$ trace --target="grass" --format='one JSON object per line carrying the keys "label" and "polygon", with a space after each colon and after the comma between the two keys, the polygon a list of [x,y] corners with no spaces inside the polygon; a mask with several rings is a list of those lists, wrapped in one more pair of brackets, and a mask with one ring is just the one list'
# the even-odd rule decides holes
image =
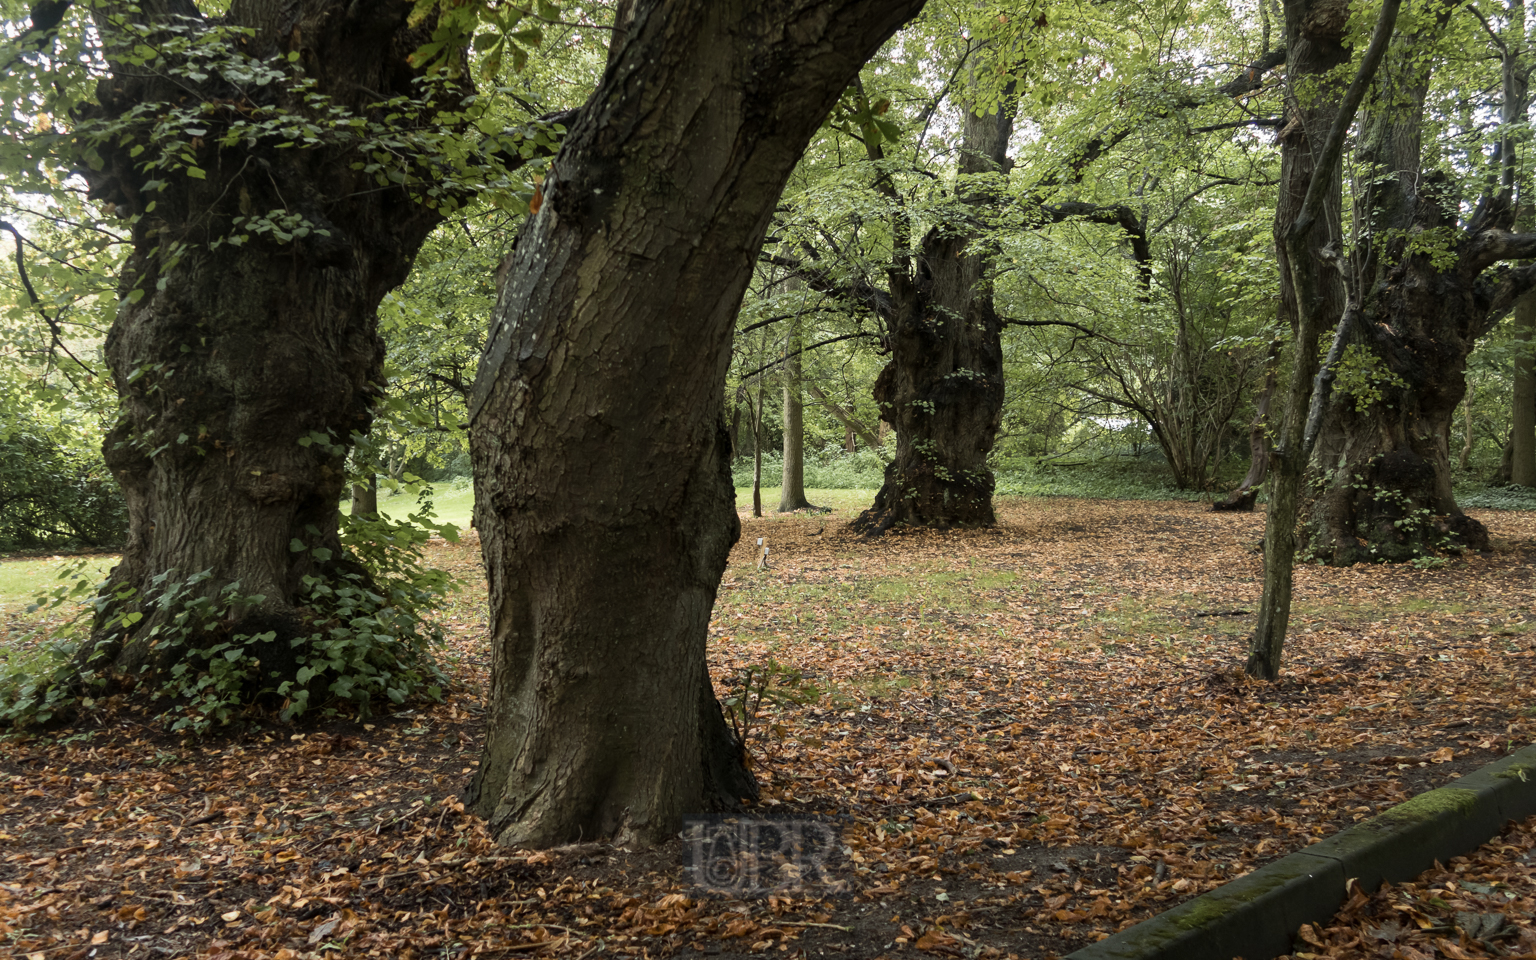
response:
{"label": "grass", "polygon": [[[34,602],[38,594],[53,587],[60,574],[81,558],[49,557],[48,558],[0,561],[0,608]],[[87,569],[96,580],[103,579],[117,560],[116,556],[101,555],[83,558]]]}
{"label": "grass", "polygon": [[[432,488],[431,497],[434,514],[439,522],[449,522],[462,529],[468,528],[472,520],[474,497],[472,485],[464,484],[439,484]],[[380,490],[379,511],[392,519],[403,520],[420,510],[420,504],[417,498],[406,493],[391,495],[386,491]],[[344,513],[350,512],[350,503],[344,502],[342,508]]]}
{"label": "grass", "polygon": [[[877,490],[872,488],[833,489],[825,488],[808,488],[805,492],[808,500],[814,505],[830,509],[834,517],[845,520],[850,519],[872,504]],[[781,494],[781,487],[764,487],[759,491],[765,517],[774,517]],[[752,504],[752,490],[750,486],[736,488],[736,501],[738,511],[750,512]]]}

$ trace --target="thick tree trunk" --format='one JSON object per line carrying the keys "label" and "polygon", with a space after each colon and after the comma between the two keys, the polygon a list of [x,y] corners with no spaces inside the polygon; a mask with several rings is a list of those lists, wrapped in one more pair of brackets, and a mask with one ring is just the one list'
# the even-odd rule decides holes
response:
{"label": "thick tree trunk", "polygon": [[1380,335],[1364,335],[1359,341],[1400,384],[1380,383],[1380,397],[1360,411],[1355,395],[1340,395],[1331,412],[1336,426],[1329,449],[1319,448],[1319,466],[1332,471],[1332,480],[1310,509],[1307,520],[1309,550],[1331,563],[1345,565],[1363,561],[1404,561],[1443,550],[1489,549],[1488,534],[1482,524],[1464,514],[1454,501],[1449,441],[1455,412],[1465,393],[1466,360],[1488,323],[1488,305],[1480,301],[1469,273],[1437,270],[1428,254],[1410,256],[1391,272],[1384,291],[1369,305],[1361,326]]}
{"label": "thick tree trunk", "polygon": [[813,507],[804,493],[804,439],[802,389],[803,373],[801,323],[797,317],[790,321],[790,332],[785,345],[786,357],[782,372],[782,424],[783,428],[781,494],[778,511],[782,513]]}
{"label": "thick tree trunk", "polygon": [[[1311,505],[1306,521],[1309,552],[1332,563],[1344,565],[1362,561],[1403,561],[1445,550],[1487,550],[1487,529],[1461,511],[1453,497],[1449,445],[1454,415],[1466,392],[1465,363],[1476,342],[1497,320],[1490,287],[1479,275],[1491,263],[1487,241],[1499,242],[1513,224],[1514,204],[1501,201],[1482,206],[1464,229],[1457,221],[1455,196],[1435,170],[1423,170],[1421,143],[1430,68],[1414,51],[1411,36],[1397,51],[1362,130],[1358,148],[1361,165],[1370,172],[1355,220],[1365,225],[1352,258],[1352,274],[1361,278],[1361,316],[1345,333],[1357,363],[1370,372],[1373,391],[1340,392],[1331,402],[1327,442],[1319,445],[1317,461],[1328,482],[1321,496]],[[1506,124],[1524,119],[1524,81],[1507,90]],[[1413,251],[1406,238],[1417,235],[1456,238],[1446,251]]]}
{"label": "thick tree trunk", "polygon": [[545,183],[542,209],[525,227],[499,301],[471,407],[476,504],[492,599],[492,703],[487,745],[468,798],[502,843],[542,845],[607,837],[648,844],[672,837],[684,814],[731,807],[756,789],[712,695],[705,662],[707,625],[728,552],[738,533],[721,404],[734,320],[778,195],[811,135],[867,57],[922,5],[920,0],[783,0],[637,0],[619,25],[603,81],[573,125]]}
{"label": "thick tree trunk", "polygon": [[[103,444],[106,461],[125,491],[131,523],[128,543],[102,594],[117,599],[101,608],[88,656],[95,665],[138,666],[149,656],[149,631],[167,615],[149,602],[175,582],[207,572],[191,596],[212,596],[238,580],[240,593],[265,598],[238,611],[230,633],[243,633],[239,615],[267,625],[294,617],[304,578],[345,562],[337,533],[339,499],[346,488],[344,463],[353,434],[367,432],[382,376],[383,345],[376,331],[375,309],[386,292],[404,280],[413,256],[439,217],[400,189],[379,189],[371,176],[353,170],[348,145],[281,150],[274,141],[222,147],[219,130],[253,108],[304,110],[303,94],[280,82],[245,90],[210,79],[201,84],[131,65],[101,83],[91,119],[116,120],[157,105],[204,99],[207,132],[190,146],[203,177],[142,169],[131,137],[100,144],[102,167],[84,171],[93,196],[139,217],[133,228],[133,249],[120,280],[122,303],[106,342],[106,358],[121,398],[122,418]],[[229,57],[280,58],[292,52],[318,92],[353,110],[382,97],[415,95],[406,57],[421,38],[404,26],[409,4],[362,9],[338,0],[309,0],[288,4],[236,2],[220,30],[235,22],[255,30]],[[243,231],[235,219],[252,211],[301,216],[311,231],[282,245],[262,234],[239,246],[225,242]],[[146,4],[146,18],[196,14],[188,4]],[[128,628],[121,615],[138,608],[149,614]]]}
{"label": "thick tree trunk", "polygon": [[[873,505],[853,522],[854,529],[874,535],[898,525],[935,527],[986,526],[996,522],[992,499],[995,482],[988,461],[1001,419],[1004,392],[1000,321],[995,311],[989,269],[992,260],[978,220],[935,227],[923,239],[913,275],[901,270],[889,271],[893,309],[888,344],[892,357],[875,382],[873,393],[882,415],[896,430],[897,446]],[[1006,104],[987,116],[966,112],[956,193],[962,203],[979,208],[992,202],[997,188],[976,177],[1004,175],[1012,126],[1012,108]]]}
{"label": "thick tree trunk", "polygon": [[1536,352],[1536,312],[1536,293],[1528,293],[1518,300],[1514,309],[1514,338],[1516,342],[1511,411],[1512,432],[1509,440],[1510,460],[1508,482],[1525,487],[1536,487]]}

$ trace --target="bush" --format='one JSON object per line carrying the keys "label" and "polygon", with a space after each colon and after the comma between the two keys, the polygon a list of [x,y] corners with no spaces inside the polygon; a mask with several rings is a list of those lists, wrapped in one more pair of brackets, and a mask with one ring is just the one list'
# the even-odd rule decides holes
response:
{"label": "bush", "polygon": [[75,546],[110,547],[121,545],[126,538],[128,522],[125,502],[117,483],[110,475],[98,452],[76,453],[57,446],[40,426],[33,424],[0,440],[0,549],[43,549]]}
{"label": "bush", "polygon": [[[444,635],[431,616],[458,585],[446,572],[422,567],[420,548],[434,532],[453,537],[457,531],[414,515],[409,522],[342,517],[342,542],[349,555],[324,577],[305,577],[301,604],[293,614],[253,615],[265,597],[244,595],[238,583],[226,584],[215,596],[198,587],[208,571],[180,577],[172,570],[158,577],[154,595],[137,602],[133,596],[97,597],[77,567],[60,576],[63,582],[38,604],[49,608],[88,602],[81,614],[60,628],[25,661],[0,671],[0,720],[22,727],[92,710],[105,690],[134,689],[168,705],[161,715],[175,729],[203,733],[252,711],[278,710],[283,721],[314,710],[329,712],[345,708],[365,717],[378,701],[401,703],[413,697],[440,699],[445,680],[433,657]],[[127,676],[82,665],[77,651],[92,622],[108,602],[120,608],[124,627],[150,616],[149,634],[156,652],[138,673]],[[311,550],[322,564],[330,561],[330,551],[294,541],[292,550]]]}

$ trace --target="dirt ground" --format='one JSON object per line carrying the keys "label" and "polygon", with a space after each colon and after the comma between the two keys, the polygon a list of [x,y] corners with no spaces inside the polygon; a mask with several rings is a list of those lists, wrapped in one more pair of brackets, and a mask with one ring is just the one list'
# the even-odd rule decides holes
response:
{"label": "dirt ground", "polygon": [[[125,709],[97,724],[6,741],[0,763],[0,953],[47,958],[129,957],[520,956],[1050,957],[1064,954],[1530,743],[1536,724],[1536,601],[1531,572],[1536,516],[1478,512],[1496,542],[1492,555],[1450,559],[1436,568],[1300,568],[1285,677],[1267,685],[1239,673],[1260,585],[1262,516],[1211,514],[1197,504],[1052,500],[1005,501],[997,530],[857,539],[824,514],[747,520],[718,601],[709,657],[721,695],[744,700],[762,801],[739,822],[708,822],[660,850],[632,851],[593,844],[538,854],[497,848],[455,799],[477,764],[489,657],[476,543],[435,546],[435,559],[474,584],[449,612],[448,666],[460,682],[444,703],[296,728],[257,723],[220,739],[179,740]],[[1409,958],[1536,954],[1536,823],[1528,823],[1441,872],[1355,900],[1335,922],[1303,930],[1295,956]],[[758,570],[756,538],[767,539],[772,565]]]}

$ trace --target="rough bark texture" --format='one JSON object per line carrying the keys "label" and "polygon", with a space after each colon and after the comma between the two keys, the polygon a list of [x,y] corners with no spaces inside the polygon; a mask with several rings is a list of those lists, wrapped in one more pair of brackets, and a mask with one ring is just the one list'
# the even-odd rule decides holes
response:
{"label": "rough bark texture", "polygon": [[[129,65],[101,82],[90,119],[113,120],[155,101],[182,103],[190,96],[209,102],[208,135],[191,146],[207,179],[144,172],[129,152],[134,143],[102,144],[102,168],[83,171],[94,197],[140,217],[120,284],[123,301],[106,342],[106,358],[122,401],[122,418],[103,444],[106,461],[125,491],[132,526],[122,560],[109,576],[108,596],[127,589],[152,599],[162,574],[174,580],[208,569],[205,595],[238,580],[241,593],[266,597],[249,615],[266,621],[293,613],[303,576],[323,572],[311,552],[290,550],[293,540],[343,556],[337,538],[338,504],[345,488],[344,461],[352,433],[367,431],[382,374],[383,345],[376,331],[375,307],[406,275],[414,254],[439,217],[398,189],[380,189],[336,147],[282,150],[271,145],[219,147],[219,125],[253,106],[303,107],[282,82],[241,89],[211,78],[200,86]],[[404,27],[409,3],[351,4],[338,0],[236,1],[222,22],[251,26],[256,33],[231,55],[265,58],[299,54],[299,65],[333,101],[355,110],[382,97],[415,93],[406,57],[422,38]],[[326,230],[284,245],[259,236],[240,246],[210,244],[239,232],[230,219],[249,211],[287,210]],[[132,668],[146,660],[148,616],[128,632],[105,615],[97,618],[97,662]],[[145,23],[173,14],[198,17],[189,3],[144,3]],[[97,19],[110,42],[116,30],[100,11]],[[145,180],[165,179],[165,189],[146,193]],[[314,432],[331,442],[299,445]]]}
{"label": "rough bark texture", "polygon": [[884,419],[894,426],[898,441],[873,505],[854,521],[854,528],[874,535],[899,524],[930,527],[985,526],[995,523],[992,495],[996,481],[987,462],[1000,423],[1004,394],[1000,320],[995,310],[988,270],[991,260],[980,218],[994,191],[975,176],[1006,174],[1008,141],[1013,127],[1010,107],[983,116],[965,113],[956,197],[977,211],[975,218],[936,226],[923,238],[910,269],[898,256],[897,268],[888,271],[891,311],[888,342],[891,358],[877,378],[872,392]]}
{"label": "rough bark texture", "polygon": [[778,194],[814,130],[866,58],[922,5],[920,0],[639,0],[622,15],[600,87],[575,121],[546,181],[544,206],[525,228],[500,297],[471,408],[476,504],[492,599],[492,704],[487,747],[467,797],[503,843],[542,845],[605,837],[644,843],[670,838],[686,813],[730,807],[756,789],[713,697],[705,662],[707,624],[728,551],[738,534],[722,405],[734,318]]}
{"label": "rough bark texture", "polygon": [[[1502,192],[1487,196],[1467,223],[1459,223],[1456,201],[1438,171],[1424,168],[1421,145],[1430,66],[1415,54],[1407,36],[1382,75],[1377,97],[1362,125],[1359,161],[1368,173],[1355,218],[1365,226],[1349,264],[1362,292],[1360,318],[1345,341],[1356,348],[1355,362],[1370,370],[1377,393],[1340,391],[1333,399],[1315,458],[1325,487],[1306,515],[1309,552],[1340,566],[1362,561],[1405,561],[1441,550],[1489,549],[1487,529],[1461,511],[1453,497],[1449,445],[1454,415],[1466,392],[1466,361],[1477,340],[1509,309],[1508,292],[1482,279],[1482,272],[1497,261],[1514,222],[1515,204]],[[1505,94],[1521,106],[1507,111],[1506,124],[1523,116],[1523,81]],[[1445,238],[1441,249],[1409,248],[1409,236]]]}

